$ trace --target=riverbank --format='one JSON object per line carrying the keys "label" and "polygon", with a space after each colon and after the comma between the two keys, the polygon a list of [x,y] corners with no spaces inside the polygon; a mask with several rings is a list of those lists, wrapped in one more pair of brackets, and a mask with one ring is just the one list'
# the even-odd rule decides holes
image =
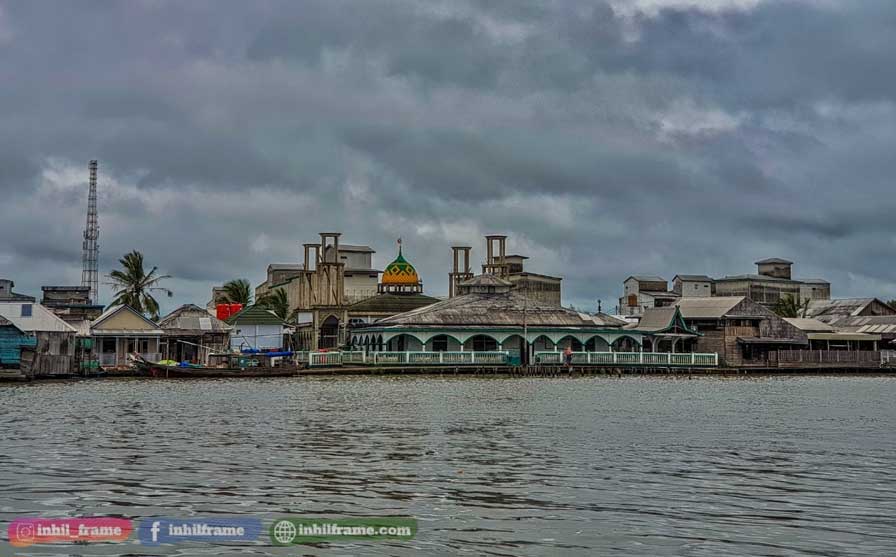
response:
{"label": "riverbank", "polygon": [[[859,367],[754,368],[654,367],[602,367],[573,366],[570,370],[563,366],[357,366],[317,367],[296,370],[295,377],[407,376],[412,375],[428,376],[523,377],[639,376],[719,376],[778,375],[783,376],[806,375],[829,376],[896,376],[896,367],[879,368]],[[113,371],[87,376],[59,374],[37,377],[28,377],[15,370],[3,370],[0,374],[0,382],[18,382],[75,379],[103,380],[123,378],[149,377],[135,370]],[[234,374],[203,378],[265,379],[257,376],[244,377]]]}

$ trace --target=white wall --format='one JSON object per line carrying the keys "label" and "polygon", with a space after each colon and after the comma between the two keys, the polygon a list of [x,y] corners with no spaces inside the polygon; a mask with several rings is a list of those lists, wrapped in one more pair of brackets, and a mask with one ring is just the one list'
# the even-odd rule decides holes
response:
{"label": "white wall", "polygon": [[706,281],[681,281],[681,291],[680,293],[682,297],[710,297],[712,293],[711,283]]}
{"label": "white wall", "polygon": [[272,349],[281,348],[283,344],[283,328],[279,325],[236,325],[231,334],[231,350],[239,350],[245,348]]}

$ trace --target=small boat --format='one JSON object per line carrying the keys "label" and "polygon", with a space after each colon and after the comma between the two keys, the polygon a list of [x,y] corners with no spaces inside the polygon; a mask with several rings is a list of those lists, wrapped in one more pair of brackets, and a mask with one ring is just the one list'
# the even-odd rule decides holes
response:
{"label": "small boat", "polygon": [[253,354],[213,354],[209,356],[209,365],[181,364],[171,364],[167,362],[151,362],[138,355],[133,355],[132,360],[137,371],[158,378],[248,378],[293,376],[298,374],[299,367],[285,359],[282,353],[269,354],[265,353],[255,353]]}

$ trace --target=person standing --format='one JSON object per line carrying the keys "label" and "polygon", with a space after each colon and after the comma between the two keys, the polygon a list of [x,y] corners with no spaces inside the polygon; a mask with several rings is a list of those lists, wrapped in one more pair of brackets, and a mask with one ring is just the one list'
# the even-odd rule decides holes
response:
{"label": "person standing", "polygon": [[563,354],[564,356],[564,362],[568,369],[571,370],[572,364],[572,357],[573,353],[571,348],[572,347],[568,345],[564,350]]}

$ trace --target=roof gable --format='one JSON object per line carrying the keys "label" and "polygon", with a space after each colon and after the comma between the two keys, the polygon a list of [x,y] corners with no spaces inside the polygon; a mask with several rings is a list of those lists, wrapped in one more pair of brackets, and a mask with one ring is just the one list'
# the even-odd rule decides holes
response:
{"label": "roof gable", "polygon": [[236,314],[227,319],[226,323],[230,325],[242,324],[245,325],[249,324],[260,325],[283,325],[287,324],[272,311],[256,304],[248,306]]}
{"label": "roof gable", "polygon": [[630,329],[658,334],[674,330],[679,330],[690,334],[699,335],[699,333],[691,328],[686,324],[678,306],[668,306],[670,307],[650,308],[646,309],[643,313],[640,321],[637,325],[628,327]]}
{"label": "roof gable", "polygon": [[102,330],[133,330],[137,331],[148,330],[158,330],[159,326],[131,307],[127,305],[121,305],[111,306],[91,324],[91,329]]}
{"label": "roof gable", "polygon": [[687,319],[715,319],[722,318],[738,305],[746,299],[741,295],[740,297],[688,297],[680,299],[676,304],[680,311],[681,316]]}
{"label": "roof gable", "polygon": [[176,309],[160,320],[158,324],[162,329],[169,330],[182,330],[201,331],[210,333],[215,332],[225,332],[231,329],[228,324],[212,315],[208,311],[193,304],[185,304]]}

